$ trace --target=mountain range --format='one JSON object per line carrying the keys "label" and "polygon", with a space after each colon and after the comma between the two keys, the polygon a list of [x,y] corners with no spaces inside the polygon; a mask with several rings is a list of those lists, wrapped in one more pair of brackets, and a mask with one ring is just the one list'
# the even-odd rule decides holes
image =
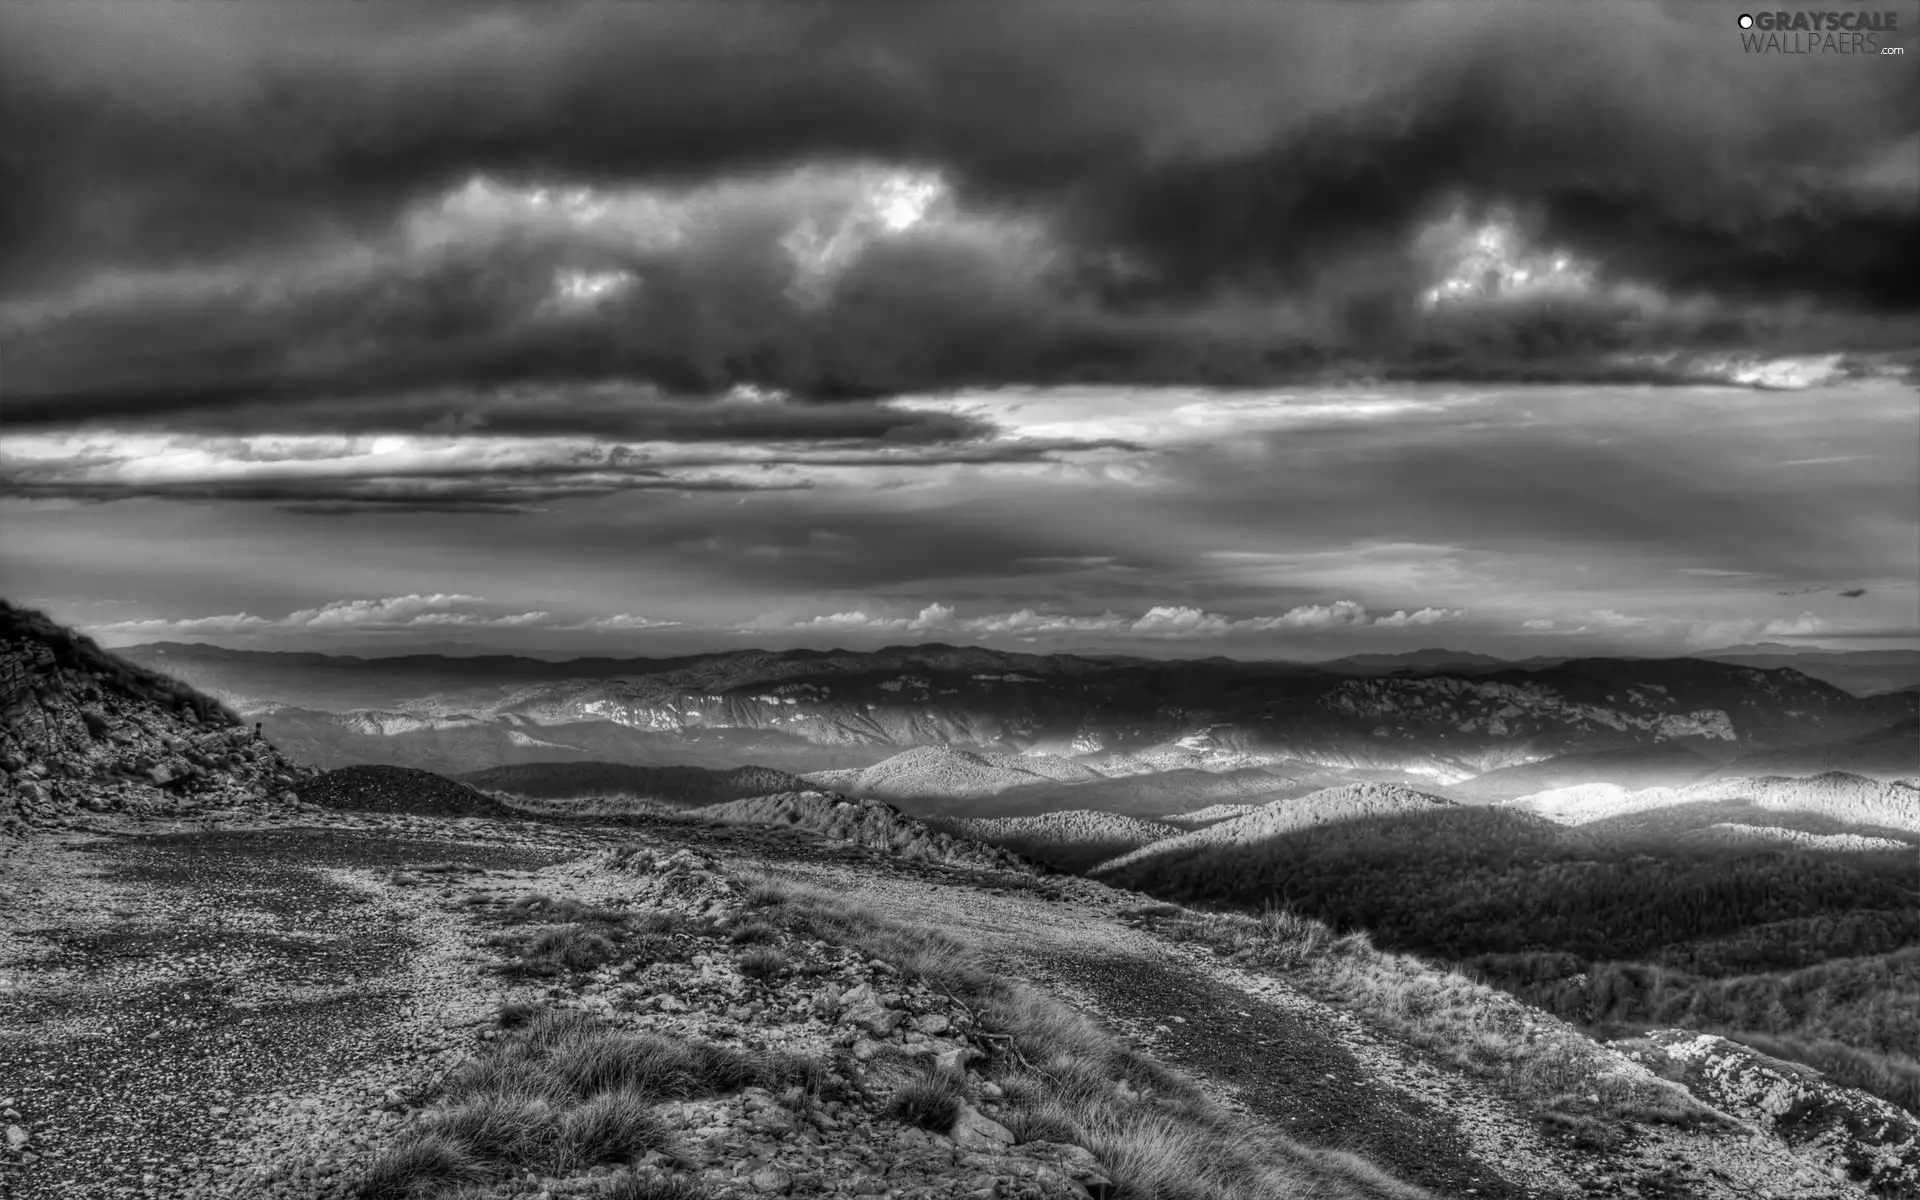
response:
{"label": "mountain range", "polygon": [[[1893,775],[1920,773],[1902,724],[1920,716],[1920,691],[1860,697],[1787,666],[1761,668],[1696,659],[1580,659],[1523,664],[1418,665],[1381,673],[1390,664],[1369,656],[1344,674],[1333,664],[1143,660],[1024,654],[933,644],[870,651],[748,651],[658,659],[403,656],[375,659],[161,644],[129,648],[124,656],[182,679],[261,723],[278,746],[321,767],[375,762],[459,773],[518,763],[567,760],[731,768],[748,762],[793,773],[863,771],[916,747],[949,747],[977,758],[928,760],[927,794],[981,797],[1082,787],[1102,779],[1267,770],[1276,778],[1243,777],[1220,791],[1190,785],[1180,801],[1187,807],[1373,779],[1443,787],[1501,771],[1588,755],[1629,768],[1633,786],[1689,782],[1746,756],[1810,752],[1822,765]],[[922,786],[911,762],[872,775],[833,776],[832,785],[908,799]],[[1130,806],[1045,801],[996,811]],[[1150,816],[1180,811],[1154,803],[1131,811]],[[1508,794],[1541,790],[1525,779]],[[1846,758],[1852,743],[1872,762]]]}

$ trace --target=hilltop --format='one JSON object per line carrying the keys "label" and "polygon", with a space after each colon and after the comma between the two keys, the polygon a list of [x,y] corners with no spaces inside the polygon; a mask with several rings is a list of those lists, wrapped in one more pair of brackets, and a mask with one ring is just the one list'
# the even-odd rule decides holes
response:
{"label": "hilltop", "polygon": [[936,797],[946,800],[988,796],[1018,788],[1062,782],[1087,782],[1099,777],[1086,768],[1051,755],[1016,756],[963,750],[945,746],[929,746],[906,750],[864,769],[817,772],[807,777],[811,783],[850,795],[905,799]]}
{"label": "hilltop", "polygon": [[1166,838],[1177,837],[1184,831],[1175,826],[1102,811],[1068,810],[1023,817],[947,819],[938,823],[965,836],[996,845],[1061,871],[1082,871],[1116,855]]}
{"label": "hilltop", "polygon": [[1094,875],[1116,871],[1156,858],[1255,844],[1294,830],[1365,817],[1393,815],[1451,806],[1453,801],[1395,784],[1353,784],[1314,792],[1301,797],[1280,800],[1189,833],[1154,842],[1093,868]]}

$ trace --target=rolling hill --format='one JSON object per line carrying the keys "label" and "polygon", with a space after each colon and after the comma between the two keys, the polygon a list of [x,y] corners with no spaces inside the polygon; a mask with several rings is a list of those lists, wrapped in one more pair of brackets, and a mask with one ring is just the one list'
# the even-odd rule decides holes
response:
{"label": "rolling hill", "polygon": [[1386,816],[1452,806],[1454,802],[1400,785],[1363,783],[1332,788],[1267,804],[1237,817],[1168,839],[1159,840],[1095,867],[1093,874],[1105,875],[1154,859],[1256,844],[1289,832],[1313,826],[1367,817]]}
{"label": "rolling hill", "polygon": [[929,823],[970,838],[1005,848],[1022,856],[1063,871],[1078,872],[1114,856],[1163,839],[1179,836],[1184,830],[1162,823],[1141,820],[1108,812],[1080,810],[1052,812],[1033,816],[934,820]]}

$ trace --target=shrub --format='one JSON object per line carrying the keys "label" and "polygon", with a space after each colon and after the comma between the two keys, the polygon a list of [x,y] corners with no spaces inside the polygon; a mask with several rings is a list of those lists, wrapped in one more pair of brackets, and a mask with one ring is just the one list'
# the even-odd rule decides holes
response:
{"label": "shrub", "polygon": [[505,1002],[500,1007],[496,1015],[496,1022],[501,1029],[515,1029],[524,1027],[539,1014],[544,1011],[540,1006],[521,1002]]}
{"label": "shrub", "polygon": [[741,957],[738,963],[739,970],[745,977],[764,983],[771,983],[787,969],[788,963],[784,956],[768,947],[760,946],[750,950]]}
{"label": "shrub", "polygon": [[482,1164],[460,1144],[433,1133],[414,1135],[388,1151],[375,1161],[356,1186],[354,1194],[357,1200],[420,1200],[448,1186],[481,1182],[486,1177]]}
{"label": "shrub", "polygon": [[963,1078],[958,1073],[937,1068],[923,1069],[895,1090],[887,1111],[899,1120],[926,1130],[943,1134],[951,1130],[960,1113],[963,1102]]}
{"label": "shrub", "polygon": [[788,890],[769,880],[762,879],[754,882],[746,889],[742,896],[742,904],[749,909],[773,907],[785,904],[789,897]]}
{"label": "shrub", "polygon": [[729,932],[728,937],[731,942],[738,945],[775,943],[779,940],[779,933],[766,923],[758,921],[750,921],[734,926]]}
{"label": "shrub", "polygon": [[673,1134],[665,1122],[652,1109],[653,1098],[631,1087],[601,1092],[566,1114],[561,1123],[561,1138],[568,1151],[581,1163],[590,1164],[628,1161],[652,1151],[670,1151],[674,1144]]}
{"label": "shrub", "polygon": [[601,1031],[561,1043],[552,1052],[545,1065],[547,1070],[575,1096],[584,1099],[602,1091],[628,1088],[667,1098],[687,1098],[700,1090],[702,1081],[697,1073],[695,1054],[684,1044],[659,1035]]}
{"label": "shrub", "polygon": [[608,938],[577,924],[569,924],[537,934],[530,938],[507,938],[495,943],[507,949],[513,958],[504,969],[511,973],[540,977],[553,977],[572,971],[591,970],[619,957],[619,948]]}
{"label": "shrub", "polygon": [[479,1093],[427,1115],[424,1128],[448,1142],[461,1147],[479,1161],[527,1167],[544,1162],[552,1155],[558,1132],[558,1116],[546,1098],[537,1092],[516,1090]]}
{"label": "shrub", "polygon": [[696,1181],[683,1177],[653,1175],[645,1176],[634,1175],[619,1179],[594,1196],[592,1200],[708,1200],[709,1192]]}
{"label": "shrub", "polygon": [[623,927],[631,921],[631,915],[621,910],[589,905],[565,898],[558,899],[542,894],[536,893],[521,897],[502,914],[505,919],[515,923],[561,924],[568,923]]}

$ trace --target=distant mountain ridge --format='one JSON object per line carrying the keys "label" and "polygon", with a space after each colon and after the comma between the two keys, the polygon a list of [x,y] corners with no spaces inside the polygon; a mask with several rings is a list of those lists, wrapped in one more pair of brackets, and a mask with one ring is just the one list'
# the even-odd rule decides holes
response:
{"label": "distant mountain ridge", "polygon": [[994,757],[993,769],[1028,770],[1004,759],[1046,755],[1083,764],[1143,753],[1189,752],[1207,766],[1263,766],[1394,773],[1444,784],[1544,759],[1679,743],[1718,763],[1750,753],[1858,737],[1920,715],[1920,694],[1861,699],[1786,667],[1768,670],[1693,659],[1576,659],[1541,665],[1341,674],[1321,667],[1226,660],[1158,661],[1024,654],[932,644],[873,651],[747,651],[659,660],[586,659],[563,663],[505,657],[352,659],[173,646],[139,647],[129,653],[259,716],[287,748],[325,766],[379,760],[452,773],[515,762],[572,757],[643,764],[724,766],[750,760],[795,773],[868,767],[904,749],[943,746]]}

